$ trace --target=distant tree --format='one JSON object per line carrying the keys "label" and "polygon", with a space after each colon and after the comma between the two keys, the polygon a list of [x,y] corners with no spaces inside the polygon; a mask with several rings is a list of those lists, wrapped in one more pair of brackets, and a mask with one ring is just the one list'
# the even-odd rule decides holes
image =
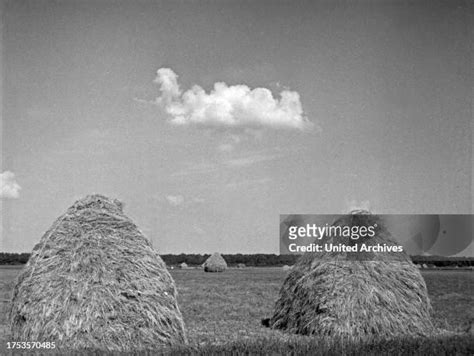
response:
{"label": "distant tree", "polygon": [[[289,265],[293,265],[299,257],[298,255],[253,254],[224,254],[223,256],[229,266],[235,266],[240,263],[250,267],[264,267]],[[474,257],[454,257],[432,256],[411,256],[412,260],[415,264],[431,264],[440,267],[452,267],[456,266],[463,267],[474,266]],[[161,256],[165,263],[170,266],[176,266],[184,262],[190,266],[200,266],[211,254],[181,254],[177,255],[171,254],[165,254]],[[0,252],[0,265],[14,265],[27,263],[31,253],[14,253]]]}

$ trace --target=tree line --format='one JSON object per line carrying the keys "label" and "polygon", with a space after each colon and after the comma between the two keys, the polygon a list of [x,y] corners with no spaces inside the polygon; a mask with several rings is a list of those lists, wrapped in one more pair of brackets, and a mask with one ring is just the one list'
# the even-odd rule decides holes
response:
{"label": "tree line", "polygon": [[[223,257],[229,266],[237,266],[239,263],[249,267],[276,267],[286,265],[293,265],[299,257],[298,255],[255,254],[222,254]],[[423,264],[432,265],[438,267],[455,267],[453,266],[463,267],[474,266],[474,257],[452,257],[430,256],[410,256],[415,264]],[[210,254],[166,254],[160,255],[168,266],[176,266],[184,262],[190,266],[198,266],[204,263]],[[25,264],[30,257],[30,253],[6,253],[4,252],[0,254],[0,265],[18,265]]]}
{"label": "tree line", "polygon": [[[258,254],[223,254],[223,256],[229,266],[235,266],[239,264],[244,264],[247,266],[261,267],[268,266],[277,266],[290,265],[294,264],[298,256],[292,255],[259,254]],[[171,266],[180,264],[184,262],[190,266],[198,266],[204,263],[211,254],[162,254],[161,257],[167,265]],[[30,253],[0,253],[0,265],[15,265],[26,264],[30,256]]]}

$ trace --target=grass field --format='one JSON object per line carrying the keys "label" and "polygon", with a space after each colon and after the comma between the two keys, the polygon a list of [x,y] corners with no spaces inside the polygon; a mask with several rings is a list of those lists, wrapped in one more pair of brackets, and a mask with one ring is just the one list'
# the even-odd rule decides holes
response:
{"label": "grass field", "polygon": [[[261,327],[261,319],[271,316],[273,306],[286,273],[280,268],[249,268],[229,270],[224,273],[205,273],[201,270],[175,270],[171,271],[177,285],[179,294],[179,303],[185,322],[190,346],[176,349],[174,353],[188,352],[209,353],[259,353],[328,354],[335,353],[358,354],[362,353],[377,354],[384,352],[392,354],[423,353],[451,354],[474,354],[474,342],[472,336],[464,335],[453,335],[431,340],[393,340],[384,344],[370,345],[326,345],[324,341],[305,337],[291,335]],[[461,331],[472,316],[469,311],[474,309],[474,296],[471,289],[474,284],[474,273],[469,271],[424,271],[423,275],[427,283],[434,310],[435,323],[441,328],[456,332]],[[0,298],[7,299],[19,269],[0,269],[0,285],[2,292]],[[2,302],[3,311],[0,315],[0,332],[4,333],[0,338],[3,347],[9,339],[5,312],[7,303]]]}

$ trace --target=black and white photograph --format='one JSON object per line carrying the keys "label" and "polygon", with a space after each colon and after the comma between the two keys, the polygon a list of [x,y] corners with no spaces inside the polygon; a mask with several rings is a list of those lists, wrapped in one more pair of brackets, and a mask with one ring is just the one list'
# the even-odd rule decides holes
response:
{"label": "black and white photograph", "polygon": [[474,355],[474,168],[473,164],[474,2],[467,0],[0,0],[0,355],[412,355]]}

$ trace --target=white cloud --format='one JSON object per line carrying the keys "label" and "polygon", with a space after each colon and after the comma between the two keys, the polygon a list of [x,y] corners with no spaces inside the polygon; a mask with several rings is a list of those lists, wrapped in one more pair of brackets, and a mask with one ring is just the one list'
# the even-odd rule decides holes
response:
{"label": "white cloud", "polygon": [[21,189],[20,185],[15,181],[15,174],[9,171],[4,171],[6,172],[0,173],[0,198],[5,199],[15,199],[19,197],[19,193]]}
{"label": "white cloud", "polygon": [[174,71],[168,68],[160,68],[157,72],[157,76],[153,82],[160,85],[160,89],[162,93],[162,100],[170,100],[181,95],[181,91],[178,84],[177,80],[178,76]]}
{"label": "white cloud", "polygon": [[245,85],[234,85],[230,86],[222,82],[215,83],[213,89],[207,94],[202,87],[195,85],[184,93],[179,87],[177,74],[169,68],[162,68],[157,71],[157,76],[154,82],[160,85],[161,96],[156,99],[155,103],[163,108],[170,117],[173,124],[180,125],[197,125],[207,127],[230,128],[259,128],[296,129],[303,130],[310,127],[311,123],[304,115],[299,95],[296,91],[284,90],[280,93],[280,98],[275,98],[270,90],[266,88],[258,88],[252,89]]}
{"label": "white cloud", "polygon": [[174,206],[178,206],[184,203],[184,197],[181,195],[168,195],[167,194],[166,199],[170,205]]}

